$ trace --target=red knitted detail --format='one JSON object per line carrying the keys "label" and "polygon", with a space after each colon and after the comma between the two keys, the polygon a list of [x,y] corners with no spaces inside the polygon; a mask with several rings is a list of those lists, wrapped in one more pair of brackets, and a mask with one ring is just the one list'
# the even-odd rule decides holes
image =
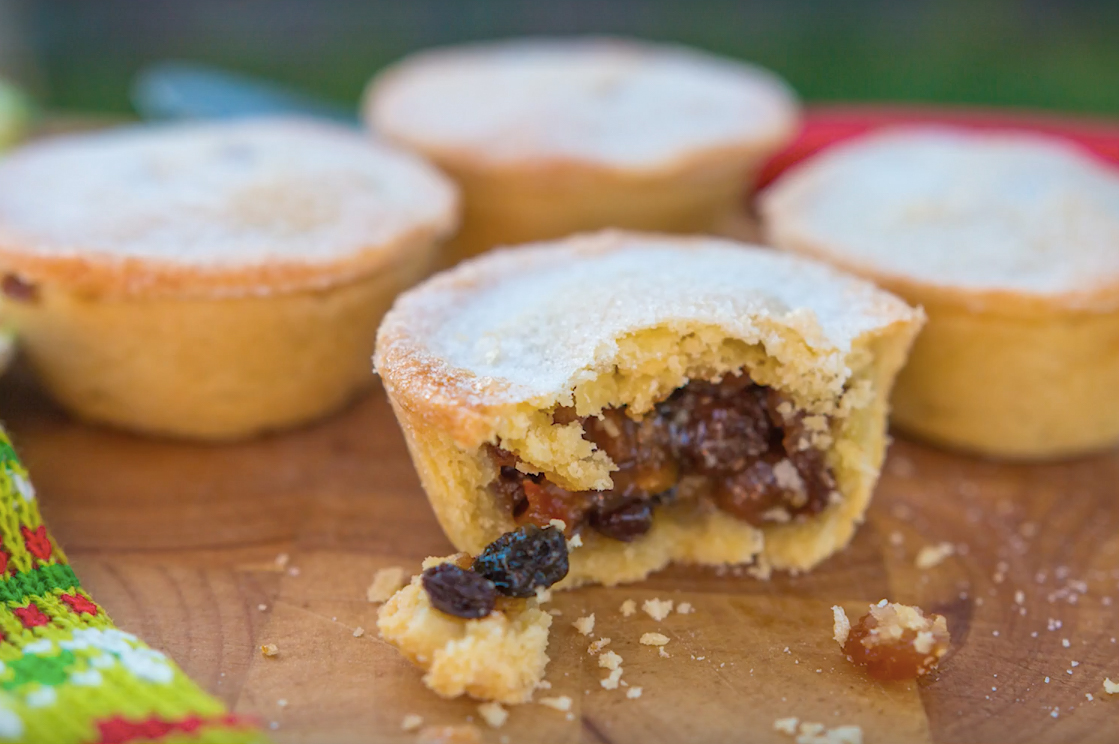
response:
{"label": "red knitted detail", "polygon": [[7,573],[8,564],[10,556],[6,551],[0,549],[0,575]]}
{"label": "red knitted detail", "polygon": [[96,604],[88,599],[80,595],[62,593],[60,597],[75,613],[82,614],[97,615],[99,610]]}
{"label": "red knitted detail", "polygon": [[12,611],[26,628],[31,628],[44,625],[49,624],[50,620],[38,607],[35,603],[30,603],[27,607],[21,608],[13,608]]}
{"label": "red knitted detail", "polygon": [[169,721],[156,717],[135,721],[131,721],[119,716],[96,722],[100,737],[98,744],[125,744],[129,742],[158,740],[176,732],[192,733],[204,726],[222,726],[230,728],[247,728],[255,725],[252,721],[233,714],[226,714],[221,716],[205,717],[194,715],[175,721]]}
{"label": "red knitted detail", "polygon": [[45,525],[41,525],[33,531],[25,526],[21,526],[21,531],[24,537],[27,550],[34,556],[42,561],[46,561],[50,559],[52,552],[52,547],[48,537]]}

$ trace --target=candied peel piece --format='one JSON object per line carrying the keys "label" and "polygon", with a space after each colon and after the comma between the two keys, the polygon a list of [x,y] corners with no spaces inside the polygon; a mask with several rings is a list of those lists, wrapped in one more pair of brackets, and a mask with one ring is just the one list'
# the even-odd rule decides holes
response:
{"label": "candied peel piece", "polygon": [[871,606],[870,611],[851,627],[843,647],[844,652],[853,663],[864,667],[871,677],[883,680],[913,680],[933,670],[948,651],[950,640],[946,619],[941,615],[926,615],[920,608],[896,603],[883,602]]}

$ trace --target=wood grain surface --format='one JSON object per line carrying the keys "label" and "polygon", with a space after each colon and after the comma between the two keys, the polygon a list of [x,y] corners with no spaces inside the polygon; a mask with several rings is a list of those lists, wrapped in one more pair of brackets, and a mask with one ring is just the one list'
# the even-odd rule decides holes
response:
{"label": "wood grain surface", "polygon": [[[897,440],[893,445],[869,518],[851,547],[810,574],[762,581],[708,569],[674,567],[637,586],[557,593],[548,674],[553,694],[573,697],[572,717],[536,704],[517,707],[502,730],[484,729],[487,741],[534,742],[792,742],[772,726],[785,715],[828,724],[861,724],[866,742],[1113,742],[1119,739],[1119,696],[1104,695],[1102,680],[1119,676],[1119,455],[1113,453],[1061,464],[1021,466],[993,464]],[[376,388],[347,410],[315,426],[242,444],[206,446],[152,440],[73,422],[46,400],[18,367],[0,383],[0,411],[35,480],[46,518],[87,586],[120,625],[165,650],[206,687],[242,713],[254,714],[273,726],[277,742],[415,742],[399,727],[405,714],[422,714],[428,723],[481,722],[473,702],[440,700],[422,686],[419,673],[375,636],[376,607],[364,599],[376,569],[399,564],[413,571],[424,556],[450,552],[425,500],[382,392]],[[936,678],[916,684],[875,684],[846,662],[832,638],[831,605],[839,603],[854,615],[883,597],[941,612],[948,616],[954,646]],[[624,660],[624,681],[644,689],[639,700],[600,687],[601,670],[570,622],[589,611],[596,614],[595,636],[607,636]],[[624,620],[617,610],[624,599],[689,600],[697,611],[656,622],[642,613]],[[920,548],[946,541],[958,552],[933,569],[918,570],[913,562]],[[668,660],[637,641],[642,633],[656,630],[670,636]],[[259,644],[276,643],[279,656],[262,658]],[[291,556],[288,571],[276,566],[279,552]]]}

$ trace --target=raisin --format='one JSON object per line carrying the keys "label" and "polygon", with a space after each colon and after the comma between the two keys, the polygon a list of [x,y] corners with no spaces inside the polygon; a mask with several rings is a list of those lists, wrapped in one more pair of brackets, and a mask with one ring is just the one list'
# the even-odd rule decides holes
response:
{"label": "raisin", "polygon": [[463,569],[451,563],[445,563],[426,569],[422,575],[422,583],[433,606],[440,611],[460,618],[471,619],[486,617],[493,611],[498,595],[493,583],[475,572]]}
{"label": "raisin", "polygon": [[742,469],[754,458],[770,450],[773,433],[767,411],[766,388],[753,384],[746,375],[729,375],[717,384],[695,381],[684,387],[657,409],[667,421],[676,455],[691,473],[716,474],[733,472]]}
{"label": "raisin", "polygon": [[473,570],[493,583],[497,590],[504,595],[524,598],[533,596],[537,587],[547,588],[559,581],[567,575],[569,567],[566,541],[562,532],[552,527],[542,528],[528,523],[514,531],[503,535],[489,545],[474,561]]}
{"label": "raisin", "polygon": [[625,542],[630,542],[646,534],[652,528],[652,502],[648,500],[631,500],[626,503],[607,511],[593,511],[590,518],[590,525],[598,532],[613,539]]}
{"label": "raisin", "polygon": [[772,514],[771,510],[781,509],[786,505],[785,492],[778,484],[771,457],[756,460],[743,470],[721,480],[717,485],[714,492],[716,502],[720,508],[738,518],[755,526],[761,526],[767,521],[773,521],[766,516]]}

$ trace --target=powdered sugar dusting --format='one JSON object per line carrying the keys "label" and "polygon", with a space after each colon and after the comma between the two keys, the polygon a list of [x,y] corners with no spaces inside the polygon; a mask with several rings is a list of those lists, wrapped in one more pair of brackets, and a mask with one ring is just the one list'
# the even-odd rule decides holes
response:
{"label": "powdered sugar dusting", "polygon": [[25,148],[0,163],[0,245],[51,257],[84,256],[103,260],[138,259],[194,268],[244,267],[283,261],[310,265],[335,262],[383,247],[422,226],[446,234],[454,220],[456,195],[448,180],[417,158],[341,127],[299,120],[261,119],[234,122],[145,125],[51,139]]}
{"label": "powdered sugar dusting", "polygon": [[531,40],[426,52],[404,61],[379,80],[372,93],[369,115],[375,128],[389,136],[439,151],[462,149],[472,157],[498,162],[532,159],[578,160],[621,167],[655,167],[711,148],[765,143],[776,147],[791,131],[797,116],[793,94],[778,78],[760,68],[676,47],[603,40]]}
{"label": "powdered sugar dusting", "polygon": [[[895,321],[914,319],[915,312],[895,297],[817,263],[755,247],[714,239],[689,239],[610,231],[557,242],[492,253],[461,265],[401,297],[381,328],[377,363],[385,356],[423,358],[446,369],[445,379],[461,369],[469,383],[499,403],[545,396],[592,378],[613,366],[618,339],[630,333],[661,326],[684,331],[697,326],[716,326],[729,337],[763,345],[780,360],[782,343],[777,331],[799,334],[819,356],[818,373],[838,389],[850,373],[843,358],[856,337]],[[395,351],[389,347],[398,339],[410,346]],[[414,348],[420,338],[427,349]]]}
{"label": "powdered sugar dusting", "polygon": [[919,127],[869,136],[833,148],[783,179],[761,200],[775,244],[783,247],[816,246],[836,255],[839,260],[882,274],[912,278],[929,283],[976,290],[1010,290],[1039,295],[1079,292],[1119,282],[1119,170],[1099,163],[1071,144],[1037,135],[968,133],[948,128]]}

